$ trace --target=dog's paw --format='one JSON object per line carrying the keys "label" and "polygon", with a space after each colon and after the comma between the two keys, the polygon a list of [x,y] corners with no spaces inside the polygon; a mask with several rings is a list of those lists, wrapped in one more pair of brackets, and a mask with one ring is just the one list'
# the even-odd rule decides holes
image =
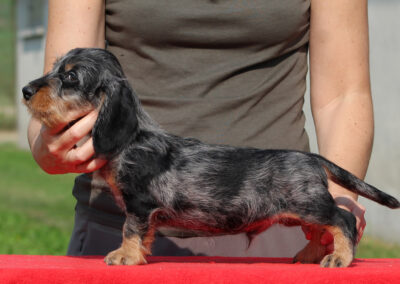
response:
{"label": "dog's paw", "polygon": [[122,249],[124,248],[120,248],[111,252],[106,256],[104,260],[106,264],[111,265],[135,265],[146,264],[147,262],[144,256],[140,251],[134,252],[127,252],[129,251]]}
{"label": "dog's paw", "polygon": [[321,267],[327,267],[331,268],[338,267],[348,267],[351,263],[352,261],[352,257],[346,256],[348,257],[335,253],[331,253],[333,254],[326,255],[322,260],[320,264]]}

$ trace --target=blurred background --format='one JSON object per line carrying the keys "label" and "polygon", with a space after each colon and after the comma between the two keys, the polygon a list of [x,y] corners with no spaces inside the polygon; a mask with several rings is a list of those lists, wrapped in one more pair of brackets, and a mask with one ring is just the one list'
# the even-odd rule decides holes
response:
{"label": "blurred background", "polygon": [[[26,138],[26,130],[29,118],[25,108],[21,103],[21,89],[26,83],[42,74],[44,45],[47,16],[47,0],[0,0],[0,254],[65,254],[72,227],[74,208],[74,203],[71,192],[74,175],[65,175],[53,176],[43,173],[31,157]],[[400,110],[400,16],[400,0],[369,0],[369,7],[371,78],[375,115],[375,141],[370,166],[366,180],[400,199]],[[362,202],[367,208],[366,218],[367,224],[365,235],[359,247],[356,257],[373,257],[400,258],[400,232],[399,211],[393,211],[362,198]],[[310,137],[312,152],[318,152],[309,103],[309,94],[307,93],[305,103],[305,111],[307,119],[306,128]]]}

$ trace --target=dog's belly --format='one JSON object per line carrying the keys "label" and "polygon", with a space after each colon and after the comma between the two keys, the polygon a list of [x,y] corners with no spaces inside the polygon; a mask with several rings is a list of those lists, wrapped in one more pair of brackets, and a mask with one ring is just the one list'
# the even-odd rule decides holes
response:
{"label": "dog's belly", "polygon": [[200,236],[221,235],[229,233],[223,225],[223,224],[218,225],[214,222],[207,222],[207,220],[199,218],[194,218],[193,215],[179,214],[168,212],[162,209],[157,209],[152,213],[150,218],[151,222],[151,226],[154,226],[157,230],[163,234],[168,236],[185,237]]}
{"label": "dog's belly", "polygon": [[172,218],[162,210],[156,210],[152,215],[151,219],[152,221],[152,225],[161,233],[166,236],[184,238],[189,237],[210,236],[214,236],[232,234],[245,233],[251,238],[266,230],[271,226],[278,223],[287,226],[297,226],[303,223],[301,219],[297,215],[286,213],[260,219],[256,221],[246,223],[238,224],[234,227],[223,222],[220,223],[206,222],[185,216],[181,216],[178,218]]}
{"label": "dog's belly", "polygon": [[157,228],[157,231],[163,235],[163,236],[172,237],[182,238],[199,237],[205,237],[221,235],[225,235],[228,233],[218,233],[220,234],[214,233],[210,233],[207,231],[201,231],[190,229],[184,228],[180,228],[167,226],[165,225],[166,226],[161,226]]}

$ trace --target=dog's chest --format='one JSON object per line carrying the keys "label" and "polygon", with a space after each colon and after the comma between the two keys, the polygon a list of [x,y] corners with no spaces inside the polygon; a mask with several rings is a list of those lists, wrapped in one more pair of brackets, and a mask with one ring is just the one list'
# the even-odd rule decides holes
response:
{"label": "dog's chest", "polygon": [[105,180],[109,186],[110,189],[116,203],[125,213],[126,209],[126,206],[123,197],[122,192],[118,185],[116,177],[115,172],[109,164],[106,165],[106,166],[95,172],[93,177],[95,178],[99,178]]}

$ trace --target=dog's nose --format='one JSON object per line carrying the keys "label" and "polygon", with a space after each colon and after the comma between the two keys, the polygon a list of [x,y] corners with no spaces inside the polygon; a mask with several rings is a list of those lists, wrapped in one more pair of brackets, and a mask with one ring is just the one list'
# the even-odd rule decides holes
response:
{"label": "dog's nose", "polygon": [[36,92],[36,90],[32,87],[28,85],[29,86],[25,86],[22,90],[23,95],[24,99],[28,101]]}

